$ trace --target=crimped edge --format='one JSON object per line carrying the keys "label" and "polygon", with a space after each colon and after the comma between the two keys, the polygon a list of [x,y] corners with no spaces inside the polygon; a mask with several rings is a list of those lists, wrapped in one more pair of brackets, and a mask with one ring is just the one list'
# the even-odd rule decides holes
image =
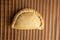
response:
{"label": "crimped edge", "polygon": [[33,9],[29,8],[26,8],[21,10],[14,16],[14,18],[11,25],[12,28],[15,29],[14,26],[16,22],[16,21],[19,16],[20,15],[25,12],[34,12],[39,16],[41,20],[42,26],[41,26],[38,28],[35,29],[43,30],[44,28],[44,22],[42,16],[41,17],[40,13]]}

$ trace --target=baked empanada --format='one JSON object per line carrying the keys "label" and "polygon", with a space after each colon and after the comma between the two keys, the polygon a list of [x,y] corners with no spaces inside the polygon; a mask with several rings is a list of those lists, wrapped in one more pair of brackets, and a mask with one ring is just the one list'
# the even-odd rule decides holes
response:
{"label": "baked empanada", "polygon": [[14,17],[12,24],[12,28],[15,29],[25,30],[25,29],[29,30],[30,29],[40,29],[40,30],[44,29],[44,22],[41,15],[40,14],[40,13],[32,9],[28,8],[24,9],[23,9],[17,13]]}

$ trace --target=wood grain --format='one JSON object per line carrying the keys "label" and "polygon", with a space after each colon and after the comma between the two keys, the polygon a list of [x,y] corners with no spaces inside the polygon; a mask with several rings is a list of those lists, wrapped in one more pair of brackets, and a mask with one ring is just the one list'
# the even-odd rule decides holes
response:
{"label": "wood grain", "polygon": [[[60,40],[60,0],[0,0],[0,40]],[[11,23],[14,16],[19,10],[23,9],[24,8],[31,8],[37,10],[39,13],[40,11],[40,13],[42,16],[44,20],[44,30],[15,30],[11,28]]]}

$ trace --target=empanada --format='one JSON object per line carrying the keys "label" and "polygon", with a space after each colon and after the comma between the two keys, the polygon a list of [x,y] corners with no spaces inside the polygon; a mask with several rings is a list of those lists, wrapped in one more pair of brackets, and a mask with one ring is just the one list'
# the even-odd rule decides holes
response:
{"label": "empanada", "polygon": [[28,30],[33,29],[40,29],[40,30],[44,29],[44,22],[41,15],[40,14],[40,13],[32,9],[28,8],[24,9],[23,9],[17,13],[14,17],[12,24],[12,28],[15,29],[25,30],[26,29]]}

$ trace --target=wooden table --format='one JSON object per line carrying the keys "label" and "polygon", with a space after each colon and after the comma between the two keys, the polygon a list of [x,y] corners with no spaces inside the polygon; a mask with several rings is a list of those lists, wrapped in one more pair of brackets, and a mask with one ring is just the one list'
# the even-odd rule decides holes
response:
{"label": "wooden table", "polygon": [[[60,17],[59,19],[60,15],[60,0],[7,0],[3,1],[5,0],[0,0],[0,40],[60,40]],[[44,26],[44,30],[15,30],[11,28],[11,23],[14,16],[19,10],[23,9],[24,8],[31,8],[37,10],[39,13],[40,11],[40,13],[43,17],[45,25]]]}

